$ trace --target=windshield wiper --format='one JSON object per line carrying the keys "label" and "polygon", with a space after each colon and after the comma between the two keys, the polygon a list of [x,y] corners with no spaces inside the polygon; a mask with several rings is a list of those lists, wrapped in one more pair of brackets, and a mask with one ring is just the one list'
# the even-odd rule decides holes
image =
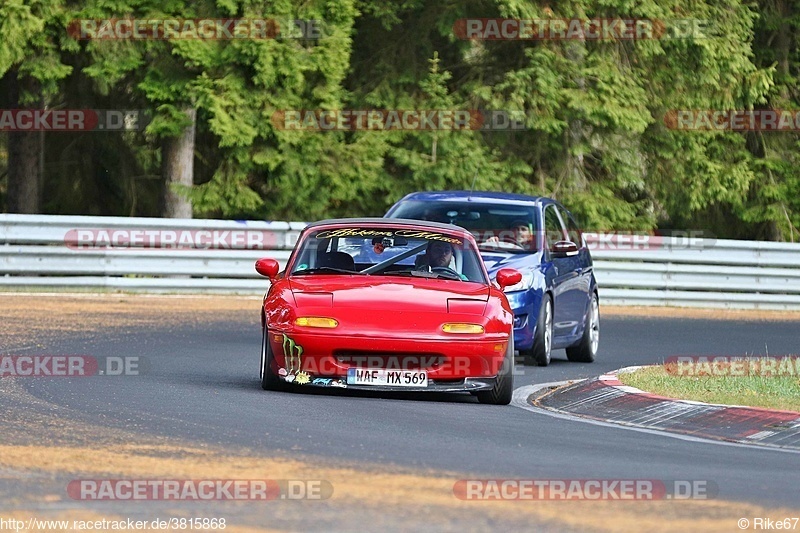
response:
{"label": "windshield wiper", "polygon": [[373,275],[388,276],[386,275],[397,276],[413,276],[432,277],[436,277],[429,274],[431,273],[417,271],[413,270],[407,270],[389,271],[386,270],[382,271],[373,273]]}
{"label": "windshield wiper", "polygon": [[325,267],[321,267],[299,270],[294,271],[291,275],[299,275],[312,274],[327,273],[355,275],[361,275],[364,273],[356,271],[324,266]]}
{"label": "windshield wiper", "polygon": [[403,276],[420,277],[430,279],[434,279],[439,278],[462,281],[462,279],[459,275],[445,271],[446,272],[431,272],[416,270],[403,270],[401,271],[385,271],[373,274],[374,275],[380,275],[384,276],[386,275]]}
{"label": "windshield wiper", "polygon": [[508,244],[488,243],[486,242],[478,244],[478,249],[482,251],[515,254],[527,254],[536,253],[537,249],[525,248],[521,248],[515,245]]}

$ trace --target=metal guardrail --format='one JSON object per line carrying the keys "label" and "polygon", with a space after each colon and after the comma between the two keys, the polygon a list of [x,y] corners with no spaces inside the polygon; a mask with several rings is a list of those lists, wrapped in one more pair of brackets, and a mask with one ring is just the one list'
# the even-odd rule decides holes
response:
{"label": "metal guardrail", "polygon": [[665,239],[656,249],[640,250],[593,250],[592,254],[602,301],[618,305],[705,307],[793,310],[800,310],[800,244],[752,241],[717,240],[694,246],[681,239]]}
{"label": "metal guardrail", "polygon": [[[266,256],[274,257],[284,266],[304,224],[299,222],[278,222],[0,214],[0,288],[38,290],[110,290],[164,292],[228,292],[252,294],[263,293],[269,283],[254,272],[255,259]],[[602,301],[607,304],[778,309],[800,309],[800,244],[724,240],[689,242],[685,239],[660,237],[643,247],[629,243],[599,242],[588,234]],[[113,241],[115,245],[104,248],[96,245]],[[226,249],[211,248],[211,244],[230,246]],[[245,249],[255,244],[260,249]]]}
{"label": "metal guardrail", "polygon": [[[162,292],[216,292],[263,293],[270,283],[254,271],[255,260],[269,255],[285,265],[298,236],[305,223],[285,222],[74,216],[18,215],[2,214],[0,218],[0,287],[37,290],[92,289]],[[261,249],[246,249],[249,237],[259,237]],[[218,244],[228,245],[233,248],[212,248]],[[102,247],[104,241],[117,246]],[[165,242],[170,236],[175,242]],[[183,241],[184,247],[176,247]]]}

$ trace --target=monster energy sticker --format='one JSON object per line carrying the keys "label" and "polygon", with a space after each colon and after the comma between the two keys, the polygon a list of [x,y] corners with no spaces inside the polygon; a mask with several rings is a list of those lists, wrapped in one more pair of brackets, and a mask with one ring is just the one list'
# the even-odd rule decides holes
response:
{"label": "monster energy sticker", "polygon": [[302,346],[296,344],[294,340],[283,333],[283,348],[285,363],[287,367],[284,381],[291,382],[295,381],[300,384],[307,384],[310,380],[310,376],[301,370],[301,366],[303,350]]}
{"label": "monster energy sticker", "polygon": [[279,374],[287,382],[303,385],[310,384],[320,386],[325,386],[345,388],[348,386],[343,381],[327,378],[314,378],[312,383],[312,376],[306,372],[301,370],[302,356],[304,349],[293,340],[285,334],[283,334],[283,347],[286,369],[282,368],[279,369]]}

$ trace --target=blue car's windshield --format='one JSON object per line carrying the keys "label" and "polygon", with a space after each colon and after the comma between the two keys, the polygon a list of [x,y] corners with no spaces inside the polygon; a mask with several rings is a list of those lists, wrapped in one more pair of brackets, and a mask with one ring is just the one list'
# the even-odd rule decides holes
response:
{"label": "blue car's windshield", "polygon": [[390,215],[394,218],[416,219],[450,223],[463,227],[472,233],[482,251],[500,251],[510,253],[531,253],[537,251],[536,236],[540,230],[535,214],[537,209],[532,206],[522,206],[494,203],[408,200],[401,203]]}

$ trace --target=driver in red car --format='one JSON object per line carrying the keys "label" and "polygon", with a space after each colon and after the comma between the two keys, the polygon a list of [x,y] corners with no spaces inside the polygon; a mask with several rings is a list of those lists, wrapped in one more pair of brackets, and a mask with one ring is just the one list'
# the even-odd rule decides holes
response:
{"label": "driver in red car", "polygon": [[467,281],[468,277],[462,273],[457,272],[455,268],[455,264],[453,260],[454,256],[454,250],[451,243],[440,241],[430,240],[426,248],[425,259],[427,263],[427,267],[423,262],[422,269],[429,269],[443,268],[448,270],[459,277],[462,281]]}
{"label": "driver in red car", "polygon": [[438,267],[450,267],[453,256],[453,251],[452,246],[449,242],[435,241],[429,241],[426,252],[428,263],[431,268]]}
{"label": "driver in red car", "polygon": [[454,250],[451,243],[441,241],[431,240],[426,247],[426,253],[418,256],[415,262],[415,270],[431,272],[437,269],[446,269],[450,271],[452,275],[458,276],[462,280],[467,282],[469,278],[465,274],[457,272],[455,268],[454,255]]}

